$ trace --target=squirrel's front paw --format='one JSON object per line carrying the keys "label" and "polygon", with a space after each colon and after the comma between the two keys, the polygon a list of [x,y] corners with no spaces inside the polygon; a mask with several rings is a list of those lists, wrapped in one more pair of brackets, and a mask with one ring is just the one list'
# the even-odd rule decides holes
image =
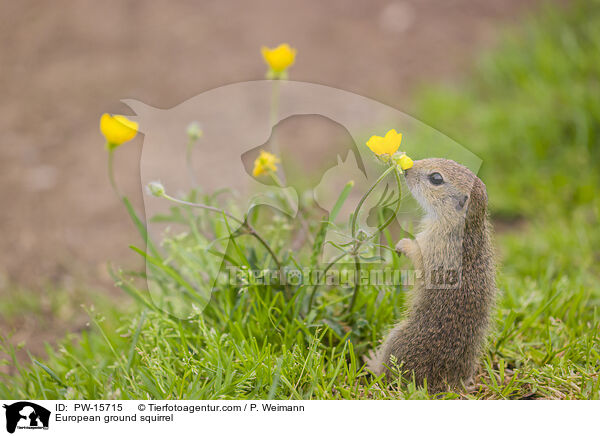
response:
{"label": "squirrel's front paw", "polygon": [[403,254],[410,257],[412,250],[413,247],[415,243],[414,241],[408,238],[402,238],[396,245],[395,249],[398,254]]}

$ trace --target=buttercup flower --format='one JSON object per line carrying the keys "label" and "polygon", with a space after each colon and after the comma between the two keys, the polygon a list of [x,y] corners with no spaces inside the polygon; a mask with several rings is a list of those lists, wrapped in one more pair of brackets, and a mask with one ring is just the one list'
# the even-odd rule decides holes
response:
{"label": "buttercup flower", "polygon": [[402,138],[402,134],[397,132],[393,128],[386,133],[385,137],[382,137],[374,135],[368,140],[366,144],[376,155],[380,156],[385,155],[392,156],[398,149],[401,143]]}
{"label": "buttercup flower", "polygon": [[280,161],[274,154],[261,150],[259,156],[254,163],[253,176],[257,177],[263,174],[266,174],[271,171],[275,172],[277,169],[276,164],[280,162]]}
{"label": "buttercup flower", "polygon": [[275,78],[280,78],[285,75],[285,71],[292,65],[294,64],[296,53],[296,49],[290,47],[289,44],[281,44],[273,49],[263,46],[261,49],[263,57],[270,69],[268,76]]}
{"label": "buttercup flower", "polygon": [[138,131],[138,123],[132,121],[121,115],[111,115],[105,112],[100,119],[100,130],[106,139],[107,143],[106,144],[107,148],[112,150],[125,142],[129,141],[135,137]]}
{"label": "buttercup flower", "polygon": [[403,154],[399,157],[398,157],[396,161],[401,168],[402,170],[406,170],[412,167],[413,165],[413,160],[405,154]]}

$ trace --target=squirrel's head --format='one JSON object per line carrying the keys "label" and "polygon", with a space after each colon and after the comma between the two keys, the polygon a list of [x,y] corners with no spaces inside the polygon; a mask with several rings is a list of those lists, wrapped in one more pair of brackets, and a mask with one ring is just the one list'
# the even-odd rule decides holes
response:
{"label": "squirrel's head", "polygon": [[405,171],[406,182],[412,194],[430,217],[448,220],[462,220],[467,216],[471,218],[482,218],[485,214],[487,203],[487,196],[485,186],[477,176],[466,167],[451,160],[436,158],[430,158],[415,161],[413,167]]}

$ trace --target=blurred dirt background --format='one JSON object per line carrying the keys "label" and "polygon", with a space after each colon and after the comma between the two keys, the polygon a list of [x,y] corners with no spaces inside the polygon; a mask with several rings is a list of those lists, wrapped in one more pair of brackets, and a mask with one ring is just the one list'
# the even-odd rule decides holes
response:
{"label": "blurred dirt background", "polygon": [[[119,100],[130,97],[166,109],[209,89],[230,83],[264,78],[265,69],[259,47],[287,42],[298,49],[297,63],[289,73],[292,79],[329,85],[365,95],[410,113],[410,93],[419,86],[453,80],[467,70],[478,51],[493,43],[501,29],[518,21],[539,6],[537,0],[517,0],[327,1],[288,2],[277,0],[246,2],[214,1],[56,1],[50,2],[24,1],[0,3],[0,297],[16,287],[43,293],[55,289],[76,287],[119,297],[106,271],[107,261],[127,267],[142,266],[141,259],[127,248],[129,244],[142,244],[122,205],[112,193],[106,174],[106,154],[97,124],[102,112],[131,113]],[[0,321],[0,327],[18,329],[17,340],[26,340],[30,349],[76,328],[81,319],[67,315],[42,321],[39,314],[21,321]],[[140,210],[142,194],[139,178],[139,159],[143,138],[139,137],[116,152],[117,182]]]}

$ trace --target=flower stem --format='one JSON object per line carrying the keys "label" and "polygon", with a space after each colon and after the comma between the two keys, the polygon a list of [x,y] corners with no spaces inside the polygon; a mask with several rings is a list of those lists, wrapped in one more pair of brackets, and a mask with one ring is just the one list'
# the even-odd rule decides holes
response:
{"label": "flower stem", "polygon": [[[344,252],[333,260],[327,265],[323,271],[323,276],[325,276],[331,267],[348,254]],[[318,282],[313,285],[313,287],[309,301],[307,313],[309,313],[312,309],[313,302],[316,292],[319,283]]]}
{"label": "flower stem", "polygon": [[246,226],[248,228],[249,234],[255,237],[267,250],[273,259],[276,264],[279,271],[282,272],[282,266],[277,256],[271,247],[262,236],[256,232],[255,228],[251,226],[251,225],[247,223]]}
{"label": "flower stem", "polygon": [[[282,189],[288,206],[291,211],[295,209],[293,200],[284,186],[281,180],[275,171],[269,171],[269,174],[276,185],[278,187]],[[298,212],[296,216],[299,220],[306,237],[311,244],[315,242],[310,232],[308,223],[301,212],[300,208],[300,204],[297,204]]]}
{"label": "flower stem", "polygon": [[122,196],[119,190],[115,180],[114,173],[114,149],[109,147],[108,152],[108,176],[113,190],[119,199],[123,197]]}
{"label": "flower stem", "polygon": [[256,238],[267,250],[281,273],[282,265],[274,251],[268,243],[256,230],[248,221],[244,221],[234,216],[222,209],[199,203],[194,203],[178,199],[165,193],[162,197],[179,204],[202,209],[217,213],[222,214],[238,223],[244,228],[245,228],[248,234]]}
{"label": "flower stem", "polygon": [[194,144],[194,140],[190,138],[187,145],[186,152],[186,163],[189,176],[191,182],[195,189],[198,186],[192,161],[192,153]]}
{"label": "flower stem", "polygon": [[349,308],[349,312],[351,313],[354,307],[360,288],[360,279],[361,265],[358,254],[355,254],[354,257],[355,263],[354,261],[355,269],[355,285],[354,290]]}
{"label": "flower stem", "polygon": [[398,190],[398,198],[395,210],[394,211],[391,216],[387,219],[385,223],[378,227],[371,237],[374,237],[380,233],[391,224],[396,217],[399,211],[401,202],[401,182],[399,170],[395,172],[395,173]]}
{"label": "flower stem", "polygon": [[179,204],[197,208],[203,209],[217,213],[222,214],[242,225],[245,225],[244,221],[240,219],[221,209],[200,203],[196,203],[190,202],[183,200],[178,199],[169,195],[165,193],[162,197]]}
{"label": "flower stem", "polygon": [[359,202],[352,217],[351,227],[352,237],[355,241],[353,247],[353,251],[355,271],[355,284],[351,302],[349,308],[349,312],[352,312],[360,290],[360,278],[361,266],[358,252],[360,247],[364,241],[359,241],[355,240],[357,219],[361,208],[366,199],[374,189],[391,171],[395,170],[395,175],[398,188],[398,199],[395,211],[389,219],[376,230],[367,240],[377,235],[390,224],[396,216],[400,206],[401,192],[401,183],[398,169],[395,164],[391,164],[389,168],[383,173],[363,196]]}
{"label": "flower stem", "polygon": [[275,171],[269,171],[269,174],[276,185],[278,187],[282,189],[284,193],[284,196],[291,210],[295,209],[294,208],[293,200],[286,189],[283,185],[283,183]]}
{"label": "flower stem", "polygon": [[280,88],[280,80],[272,80],[272,89],[270,105],[270,113],[269,118],[271,133],[271,140],[270,142],[271,150],[274,154],[279,156],[280,152],[278,144],[274,127],[278,120],[279,114]]}
{"label": "flower stem", "polygon": [[379,178],[376,181],[362,197],[357,205],[357,206],[352,217],[351,226],[351,230],[352,238],[356,237],[357,223],[357,219],[361,208],[367,198],[372,192],[377,185],[392,171],[396,169],[396,165],[391,165],[387,170],[383,172]]}
{"label": "flower stem", "polygon": [[272,127],[276,123],[278,116],[279,107],[280,85],[280,80],[273,80],[270,108],[270,122]]}

